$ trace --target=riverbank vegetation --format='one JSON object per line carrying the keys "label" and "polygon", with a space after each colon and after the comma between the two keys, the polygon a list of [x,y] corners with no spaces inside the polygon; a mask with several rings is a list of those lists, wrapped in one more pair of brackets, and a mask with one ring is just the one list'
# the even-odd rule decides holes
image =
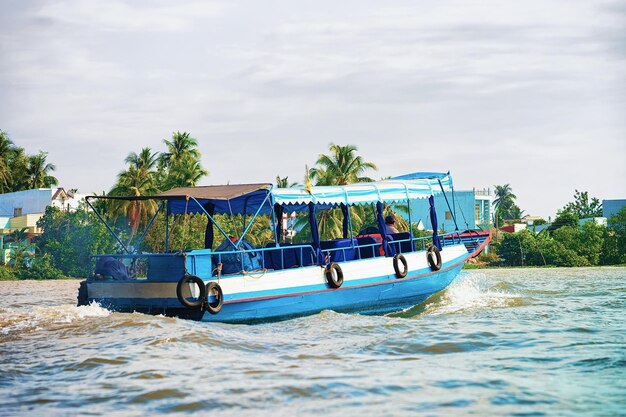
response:
{"label": "riverbank vegetation", "polygon": [[552,225],[538,233],[531,230],[524,230],[514,233],[509,233],[493,231],[495,239],[490,246],[490,252],[479,256],[475,265],[484,266],[545,266],[568,267],[616,265],[626,264],[626,206],[608,219],[608,226],[599,225],[593,220],[585,221],[581,226],[578,216],[570,211],[562,211]]}

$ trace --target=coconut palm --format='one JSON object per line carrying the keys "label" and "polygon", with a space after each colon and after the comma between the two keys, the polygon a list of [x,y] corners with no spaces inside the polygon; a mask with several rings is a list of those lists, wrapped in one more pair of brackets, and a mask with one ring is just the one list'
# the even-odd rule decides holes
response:
{"label": "coconut palm", "polygon": [[[136,165],[131,164],[128,170],[121,172],[118,176],[117,183],[108,194],[112,196],[143,196],[156,194],[160,191],[156,186],[154,180],[154,172],[146,169],[138,169]],[[153,200],[148,200],[142,201],[112,200],[111,206],[114,212],[125,215],[129,222],[131,229],[131,239],[136,233],[141,223],[146,223],[149,218],[154,215],[157,209],[157,203]]]}
{"label": "coconut palm", "polygon": [[200,159],[200,153],[197,149],[197,141],[195,138],[191,137],[189,133],[185,132],[182,133],[177,131],[173,133],[172,140],[163,139],[168,152],[161,154],[166,166],[170,166],[175,163],[175,161],[182,159],[184,155],[190,155],[196,159]]}
{"label": "coconut palm", "polygon": [[11,173],[11,182],[10,191],[18,191],[30,189],[29,182],[29,163],[30,165],[29,157],[23,148],[15,147],[9,152],[9,169]]}
{"label": "coconut palm", "polygon": [[197,140],[191,137],[189,133],[185,132],[174,132],[171,140],[164,140],[168,151],[160,155],[157,169],[159,181],[163,183],[163,191],[174,187],[191,186],[195,186],[203,176],[209,175],[207,170],[203,169],[200,160],[200,153],[197,147]]}
{"label": "coconut palm", "polygon": [[203,169],[199,160],[191,154],[184,154],[181,158],[176,160],[169,168],[168,174],[165,179],[164,184],[162,188],[165,190],[177,187],[187,187],[196,186],[200,179],[208,174],[208,171]]}
{"label": "coconut palm", "polygon": [[288,176],[283,178],[277,175],[276,180],[276,184],[277,188],[289,188],[294,187],[298,185],[296,182],[293,182],[289,183]]}
{"label": "coconut palm", "polygon": [[29,228],[26,227],[18,230],[15,230],[10,234],[6,236],[4,240],[5,244],[10,244],[8,248],[10,251],[10,257],[9,264],[18,268],[25,266],[26,257],[28,254],[27,250],[30,243],[29,240]]}
{"label": "coconut palm", "polygon": [[0,131],[0,193],[8,192],[11,184],[12,178],[9,162],[9,155],[12,150],[13,146],[12,142],[9,138],[7,133],[1,130]]}
{"label": "coconut palm", "polygon": [[509,184],[503,185],[495,185],[494,188],[495,195],[494,204],[496,220],[500,218],[506,219],[519,218],[519,217],[523,211],[515,204],[516,195],[512,193],[512,190]]}
{"label": "coconut palm", "polygon": [[48,173],[55,170],[57,168],[54,164],[46,162],[47,152],[40,151],[39,154],[28,157],[28,188],[46,188],[58,184],[58,179]]}
{"label": "coconut palm", "polygon": [[154,152],[148,147],[146,147],[141,150],[139,154],[132,152],[126,157],[125,162],[129,164],[134,165],[137,169],[142,170],[152,171],[156,164],[158,159],[159,152]]}
{"label": "coconut palm", "polygon": [[317,162],[318,167],[313,168],[311,173],[314,178],[318,179],[318,185],[346,185],[351,183],[364,182],[370,182],[374,179],[363,175],[370,169],[377,170],[376,165],[371,162],[367,162],[360,156],[355,153],[359,149],[353,145],[342,146],[331,143],[329,147],[330,155],[323,154],[319,155]]}
{"label": "coconut palm", "polygon": [[[366,161],[360,156],[356,154],[357,147],[353,145],[342,146],[331,143],[329,147],[330,155],[320,154],[315,167],[307,170],[305,180],[315,181],[316,185],[345,185],[360,182],[372,182],[371,178],[364,175],[370,169],[377,170],[376,164]],[[341,210],[336,209],[322,211],[319,215],[320,238],[325,239],[331,239],[343,236],[343,216]],[[350,213],[356,216],[352,223],[360,227],[366,219],[366,213],[363,209],[353,208]]]}

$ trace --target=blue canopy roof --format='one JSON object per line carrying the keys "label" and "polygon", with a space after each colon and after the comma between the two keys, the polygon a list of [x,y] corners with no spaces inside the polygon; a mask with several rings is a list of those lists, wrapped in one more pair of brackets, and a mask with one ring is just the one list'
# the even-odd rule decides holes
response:
{"label": "blue canopy roof", "polygon": [[452,180],[450,174],[426,173],[421,175],[417,173],[406,176],[376,182],[352,184],[343,186],[314,186],[307,190],[302,186],[287,188],[273,188],[271,192],[274,203],[282,205],[288,205],[290,210],[303,210],[309,203],[313,203],[319,207],[333,207],[342,204],[349,205],[382,202],[390,203],[428,197],[441,192],[440,180],[445,192],[451,190]]}

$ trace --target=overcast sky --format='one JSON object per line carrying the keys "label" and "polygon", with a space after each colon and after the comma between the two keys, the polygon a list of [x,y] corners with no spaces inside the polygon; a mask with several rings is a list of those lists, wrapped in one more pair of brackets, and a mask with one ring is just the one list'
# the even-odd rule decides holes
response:
{"label": "overcast sky", "polygon": [[354,1],[156,1],[90,0],[62,1],[0,0],[0,129],[7,131],[14,143],[29,152],[48,151],[61,186],[85,193],[109,191],[129,152],[146,147],[163,152],[163,140],[176,131],[188,131],[198,140],[204,166],[211,173],[201,184],[274,182],[277,174],[301,183],[305,164],[313,166],[319,154],[327,152],[329,143],[357,145],[360,155],[379,166],[375,178],[417,171],[452,171],[457,189],[492,188],[494,184],[510,183],[525,214],[551,216],[571,199],[576,188],[601,199],[626,198],[626,2],[622,1]]}

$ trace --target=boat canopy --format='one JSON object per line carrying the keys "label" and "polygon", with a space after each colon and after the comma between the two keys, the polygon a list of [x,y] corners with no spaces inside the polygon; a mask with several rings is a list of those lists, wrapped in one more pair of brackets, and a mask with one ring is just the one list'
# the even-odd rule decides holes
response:
{"label": "boat canopy", "polygon": [[296,211],[305,210],[309,203],[321,208],[335,207],[341,205],[365,204],[379,202],[390,203],[428,197],[441,192],[441,190],[447,191],[451,189],[452,181],[449,173],[445,174],[427,173],[430,177],[419,177],[420,173],[415,173],[413,177],[405,179],[392,179],[375,182],[353,184],[342,186],[312,186],[309,191],[304,186],[272,189],[271,193],[275,204],[288,206],[289,210]]}
{"label": "boat canopy", "polygon": [[359,204],[401,202],[414,199],[427,198],[438,193],[450,191],[452,187],[452,179],[449,173],[439,173],[425,172],[409,174],[381,181],[340,186],[312,186],[308,188],[303,186],[287,188],[275,188],[269,183],[183,187],[174,188],[154,196],[119,197],[113,196],[89,196],[88,198],[120,199],[129,200],[167,200],[167,214],[199,213],[222,214],[241,214],[248,215],[269,214],[273,205],[285,206],[289,211],[307,211],[310,203],[321,209]]}
{"label": "boat canopy", "polygon": [[257,184],[217,185],[208,186],[180,187],[169,190],[159,194],[156,198],[168,200],[168,214],[195,213],[204,211],[196,203],[189,201],[192,197],[207,210],[208,205],[213,205],[212,210],[208,210],[213,213],[226,214],[254,214],[264,204],[271,189],[272,185],[268,183],[261,183]]}

